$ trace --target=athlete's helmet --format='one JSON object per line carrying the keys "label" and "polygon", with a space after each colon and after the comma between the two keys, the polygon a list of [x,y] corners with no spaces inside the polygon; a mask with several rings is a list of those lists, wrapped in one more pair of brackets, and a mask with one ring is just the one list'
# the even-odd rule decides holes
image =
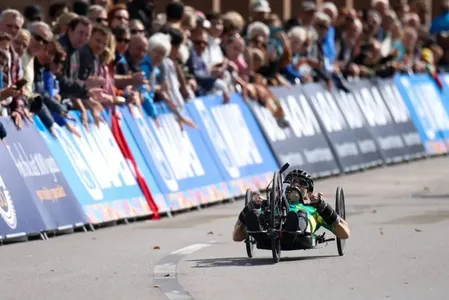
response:
{"label": "athlete's helmet", "polygon": [[296,169],[291,171],[285,176],[284,183],[292,184],[295,181],[299,180],[301,185],[306,186],[307,186],[307,192],[312,193],[314,189],[314,182],[312,177],[308,172],[298,169]]}

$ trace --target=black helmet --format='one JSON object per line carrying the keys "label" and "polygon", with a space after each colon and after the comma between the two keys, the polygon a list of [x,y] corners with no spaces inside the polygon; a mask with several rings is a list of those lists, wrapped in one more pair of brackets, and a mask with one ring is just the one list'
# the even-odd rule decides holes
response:
{"label": "black helmet", "polygon": [[294,178],[298,178],[302,179],[306,182],[307,186],[308,193],[312,193],[314,189],[314,182],[312,177],[308,172],[298,169],[289,172],[286,176],[284,180],[284,183],[292,184]]}

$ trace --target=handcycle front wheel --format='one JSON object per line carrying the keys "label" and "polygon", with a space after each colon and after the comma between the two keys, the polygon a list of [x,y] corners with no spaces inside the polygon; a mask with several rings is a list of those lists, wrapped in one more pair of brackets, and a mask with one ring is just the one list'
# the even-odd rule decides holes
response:
{"label": "handcycle front wheel", "polygon": [[[335,204],[335,208],[336,212],[342,219],[346,220],[345,207],[345,200],[343,188],[339,187],[337,187],[336,193]],[[346,241],[337,237],[336,239],[338,254],[343,257],[344,253],[345,245]]]}
{"label": "handcycle front wheel", "polygon": [[[245,241],[246,249],[247,254],[249,258],[252,258],[254,254],[254,248],[255,240],[253,236],[248,235]],[[252,189],[247,189],[245,197],[245,208],[248,204],[250,200],[251,202],[253,194],[251,190]]]}
{"label": "handcycle front wheel", "polygon": [[282,227],[281,217],[282,203],[282,183],[281,179],[280,172],[276,171],[274,174],[272,186],[270,193],[270,223],[272,232],[271,233],[271,240],[272,254],[274,263],[278,263],[280,261],[281,253],[281,245],[279,233]]}

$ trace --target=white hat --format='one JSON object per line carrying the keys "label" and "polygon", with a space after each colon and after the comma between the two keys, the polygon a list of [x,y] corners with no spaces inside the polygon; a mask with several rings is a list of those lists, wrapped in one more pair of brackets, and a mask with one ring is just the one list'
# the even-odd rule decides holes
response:
{"label": "white hat", "polygon": [[271,11],[271,9],[268,1],[266,0],[256,0],[251,6],[251,10],[254,12],[261,12],[270,13]]}

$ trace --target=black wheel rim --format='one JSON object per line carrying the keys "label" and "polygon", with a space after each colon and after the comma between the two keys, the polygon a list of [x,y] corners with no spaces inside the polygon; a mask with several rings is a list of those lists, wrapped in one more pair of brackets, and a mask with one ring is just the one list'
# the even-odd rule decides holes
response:
{"label": "black wheel rim", "polygon": [[282,189],[282,185],[280,176],[279,172],[275,172],[273,179],[273,183],[272,188],[270,194],[270,224],[272,229],[275,230],[280,230],[281,226],[281,216],[280,211],[281,213]]}
{"label": "black wheel rim", "polygon": [[270,194],[270,223],[272,231],[271,239],[272,243],[272,249],[273,259],[275,263],[280,262],[281,249],[279,235],[279,231],[282,226],[281,221],[282,199],[282,186],[281,177],[279,172],[275,172],[273,177],[273,181],[272,188]]}
{"label": "black wheel rim", "polygon": [[[245,241],[247,254],[249,258],[252,258],[254,253],[254,243],[255,241],[253,237],[249,235],[248,235],[246,240]],[[252,194],[253,196],[251,189],[247,189],[245,197],[245,206],[247,206],[249,201],[252,200]]]}
{"label": "black wheel rim", "polygon": [[[346,220],[345,207],[345,203],[344,192],[342,188],[338,186],[336,193],[336,199],[335,208],[337,213],[342,219]],[[339,238],[337,238],[337,247],[339,255],[342,256],[344,255],[344,250],[346,241]]]}
{"label": "black wheel rim", "polygon": [[246,248],[248,257],[251,258],[253,257],[254,251],[254,242],[255,242],[253,237],[249,235],[245,242],[246,244]]}

